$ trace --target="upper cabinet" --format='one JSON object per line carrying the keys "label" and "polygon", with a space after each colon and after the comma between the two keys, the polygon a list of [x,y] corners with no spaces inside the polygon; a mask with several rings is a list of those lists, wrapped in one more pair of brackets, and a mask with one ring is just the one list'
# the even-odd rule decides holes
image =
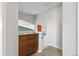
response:
{"label": "upper cabinet", "polygon": [[35,25],[25,21],[21,20],[19,20],[18,23],[19,26],[27,28],[34,30],[35,30]]}

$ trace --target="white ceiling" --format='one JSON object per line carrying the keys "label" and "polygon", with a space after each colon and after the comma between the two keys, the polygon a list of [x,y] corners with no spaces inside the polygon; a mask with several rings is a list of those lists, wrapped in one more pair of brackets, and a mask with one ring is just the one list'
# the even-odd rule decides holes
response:
{"label": "white ceiling", "polygon": [[59,4],[61,3],[59,2],[20,2],[19,5],[19,12],[28,13],[29,14],[36,15],[46,10]]}

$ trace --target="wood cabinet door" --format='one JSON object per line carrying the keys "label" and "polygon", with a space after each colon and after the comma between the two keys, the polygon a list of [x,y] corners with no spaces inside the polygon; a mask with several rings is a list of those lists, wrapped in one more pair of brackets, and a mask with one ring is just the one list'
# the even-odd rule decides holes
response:
{"label": "wood cabinet door", "polygon": [[21,36],[20,34],[19,39],[19,56],[28,56],[34,53],[38,50],[38,34],[34,34],[30,35],[25,35],[23,36],[24,35]]}

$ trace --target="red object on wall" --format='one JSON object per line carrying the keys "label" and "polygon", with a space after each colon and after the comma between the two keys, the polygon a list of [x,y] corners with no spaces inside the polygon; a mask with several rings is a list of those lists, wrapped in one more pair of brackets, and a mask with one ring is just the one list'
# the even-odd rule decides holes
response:
{"label": "red object on wall", "polygon": [[37,29],[38,27],[38,32],[42,32],[42,27],[43,26],[39,25],[38,25]]}

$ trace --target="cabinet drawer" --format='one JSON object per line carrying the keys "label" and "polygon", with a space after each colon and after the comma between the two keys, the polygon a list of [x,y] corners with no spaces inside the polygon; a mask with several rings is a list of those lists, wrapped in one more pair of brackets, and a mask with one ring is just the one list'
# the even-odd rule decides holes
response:
{"label": "cabinet drawer", "polygon": [[28,38],[34,38],[34,36],[32,35],[27,35]]}
{"label": "cabinet drawer", "polygon": [[20,35],[19,38],[19,55],[22,56],[26,56],[30,55],[34,53],[38,50],[38,35],[36,34],[30,34],[28,35]]}
{"label": "cabinet drawer", "polygon": [[38,39],[34,39],[36,40],[29,40],[26,44],[30,46],[33,46],[38,45]]}
{"label": "cabinet drawer", "polygon": [[26,55],[26,49],[21,47],[20,46],[19,53],[19,54],[24,55]]}
{"label": "cabinet drawer", "polygon": [[27,38],[26,35],[19,35],[19,39],[22,39]]}
{"label": "cabinet drawer", "polygon": [[32,49],[38,49],[38,43],[36,42],[31,42],[31,43],[26,45],[26,48],[32,50],[30,49],[34,50]]}
{"label": "cabinet drawer", "polygon": [[19,50],[19,55],[21,56],[25,56],[26,54],[26,49],[24,48],[25,49],[21,48]]}
{"label": "cabinet drawer", "polygon": [[27,46],[26,51],[28,53],[32,53],[34,51],[38,51],[36,50],[38,49],[33,46]]}

